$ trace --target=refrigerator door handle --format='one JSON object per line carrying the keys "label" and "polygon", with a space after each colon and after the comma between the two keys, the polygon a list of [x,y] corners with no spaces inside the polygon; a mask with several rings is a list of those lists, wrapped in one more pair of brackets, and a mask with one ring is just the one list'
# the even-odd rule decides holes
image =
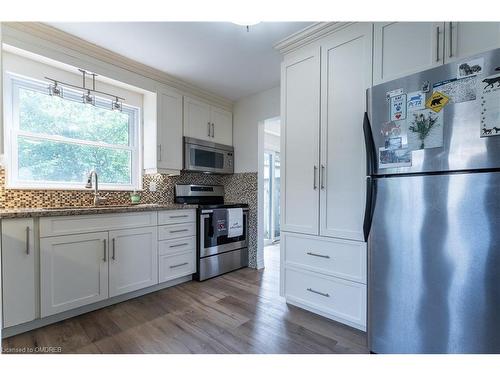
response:
{"label": "refrigerator door handle", "polygon": [[369,118],[367,112],[365,112],[363,122],[363,129],[365,142],[366,154],[366,173],[368,177],[374,174],[376,169],[376,153],[374,141],[372,132]]}
{"label": "refrigerator door handle", "polygon": [[376,179],[370,176],[367,176],[366,181],[366,199],[363,227],[364,238],[367,242],[372,224],[372,220],[375,207],[377,191],[377,184]]}

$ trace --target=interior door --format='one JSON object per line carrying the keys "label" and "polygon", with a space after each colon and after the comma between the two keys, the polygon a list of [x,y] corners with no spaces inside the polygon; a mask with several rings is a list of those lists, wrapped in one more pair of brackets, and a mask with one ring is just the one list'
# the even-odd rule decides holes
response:
{"label": "interior door", "polygon": [[212,135],[210,112],[210,106],[207,104],[189,97],[184,97],[184,136],[210,141],[213,141]]}
{"label": "interior door", "polygon": [[384,82],[443,64],[444,58],[444,22],[383,22],[385,23],[374,23],[373,80],[375,85]]}
{"label": "interior door", "polygon": [[466,57],[500,47],[500,22],[447,22],[445,36],[445,63],[458,59]]}
{"label": "interior door", "polygon": [[355,240],[364,240],[362,228],[365,202],[365,177],[366,173],[363,135],[361,126],[366,102],[365,97],[366,89],[371,86],[372,25],[367,23],[359,23],[337,32],[322,44],[321,160],[320,171],[320,235]]}
{"label": "interior door", "polygon": [[41,312],[41,317],[44,317],[92,303],[108,298],[108,232],[93,233],[41,238],[40,243]]}
{"label": "interior door", "polygon": [[228,145],[232,146],[233,140],[232,113],[223,109],[215,107],[211,107],[212,137],[212,141],[216,143]]}
{"label": "interior door", "polygon": [[313,47],[288,57],[282,64],[281,93],[281,150],[282,162],[281,169],[283,182],[282,186],[281,223],[281,230],[310,234],[318,234],[319,188],[318,174],[319,170],[319,123],[320,101],[320,47]]}
{"label": "interior door", "polygon": [[500,202],[497,197],[500,186],[500,173],[469,173],[459,174],[377,178],[377,195],[372,227],[369,240],[369,338],[370,350],[379,353],[500,353],[500,314],[500,295],[499,291],[500,279]]}
{"label": "interior door", "polygon": [[111,231],[109,235],[110,241],[109,260],[110,264],[109,269],[109,293],[111,297],[144,288],[158,283],[158,252],[157,231],[157,227],[146,227],[144,228],[130,229]]}

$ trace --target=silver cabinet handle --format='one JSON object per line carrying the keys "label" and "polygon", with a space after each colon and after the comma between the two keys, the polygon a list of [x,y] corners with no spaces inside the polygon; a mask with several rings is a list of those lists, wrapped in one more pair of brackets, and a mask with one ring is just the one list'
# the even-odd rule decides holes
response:
{"label": "silver cabinet handle", "polygon": [[453,35],[452,31],[453,27],[453,23],[451,22],[449,22],[449,57],[451,58],[453,55],[453,48],[452,43],[453,45],[453,39],[452,35]]}
{"label": "silver cabinet handle", "polygon": [[171,230],[170,233],[174,233],[185,232],[189,230],[187,229],[183,229],[181,230]]}
{"label": "silver cabinet handle", "polygon": [[307,292],[308,291],[312,293],[318,294],[325,297],[329,297],[331,296],[327,293],[320,292],[315,290],[311,288],[307,288]]}
{"label": "silver cabinet handle", "polygon": [[211,124],[212,123],[208,122],[208,137],[211,137]]}
{"label": "silver cabinet handle", "polygon": [[181,218],[188,217],[188,215],[177,215],[173,216],[169,216],[169,218]]}
{"label": "silver cabinet handle", "polygon": [[188,262],[186,262],[179,264],[170,266],[171,269],[174,268],[180,267],[188,264]]}
{"label": "silver cabinet handle", "polygon": [[180,243],[182,244],[169,245],[170,248],[174,248],[188,245],[188,243]]}
{"label": "silver cabinet handle", "polygon": [[159,145],[157,146],[158,152],[158,161],[161,161],[162,159],[162,152],[161,145]]}
{"label": "silver cabinet handle", "polygon": [[307,255],[318,257],[329,259],[330,259],[330,256],[326,255],[318,254],[310,252],[307,252]]}
{"label": "silver cabinet handle", "polygon": [[107,252],[107,241],[105,238],[103,241],[104,246],[103,247],[103,261],[106,262],[107,260],[106,254]]}
{"label": "silver cabinet handle", "polygon": [[115,238],[113,238],[112,241],[112,259],[114,260],[116,259],[115,248]]}
{"label": "silver cabinet handle", "polygon": [[316,190],[317,188],[317,179],[316,181],[317,171],[318,169],[316,165],[313,168],[313,189]]}
{"label": "silver cabinet handle", "polygon": [[29,255],[30,253],[30,228],[28,225],[26,228],[26,254]]}
{"label": "silver cabinet handle", "polygon": [[436,39],[437,45],[436,54],[437,52],[436,62],[439,62],[440,60],[439,54],[440,46],[440,28],[441,27],[437,26]]}
{"label": "silver cabinet handle", "polygon": [[324,189],[325,187],[325,173],[324,175],[325,169],[325,167],[322,163],[321,168],[321,174],[320,178],[321,184],[321,189]]}
{"label": "silver cabinet handle", "polygon": [[212,124],[212,137],[216,136],[215,135],[215,127],[213,122]]}

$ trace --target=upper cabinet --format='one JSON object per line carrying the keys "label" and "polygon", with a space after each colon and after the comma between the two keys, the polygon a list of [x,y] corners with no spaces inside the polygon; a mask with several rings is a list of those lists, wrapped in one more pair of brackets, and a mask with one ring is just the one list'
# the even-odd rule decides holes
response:
{"label": "upper cabinet", "polygon": [[500,47],[500,22],[447,22],[445,26],[445,62],[448,62]]}
{"label": "upper cabinet", "polygon": [[144,168],[147,173],[170,173],[182,170],[182,149],[183,145],[182,110],[182,95],[165,87],[161,87],[155,95],[145,97],[144,130]]}
{"label": "upper cabinet", "polygon": [[201,101],[188,97],[184,97],[184,136],[204,140],[211,142],[228,145],[232,145],[232,113],[221,108],[215,107]]}
{"label": "upper cabinet", "polygon": [[387,23],[374,23],[373,77],[374,85],[434,67],[443,64],[444,58],[445,22],[387,22]]}

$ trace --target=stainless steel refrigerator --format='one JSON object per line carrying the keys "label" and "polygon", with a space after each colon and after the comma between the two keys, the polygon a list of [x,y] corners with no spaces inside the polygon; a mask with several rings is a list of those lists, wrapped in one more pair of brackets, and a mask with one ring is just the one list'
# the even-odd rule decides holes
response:
{"label": "stainless steel refrigerator", "polygon": [[369,250],[368,342],[373,353],[500,353],[500,48],[373,87],[367,92],[368,110],[365,115],[364,126],[367,157],[367,200],[364,228]]}

